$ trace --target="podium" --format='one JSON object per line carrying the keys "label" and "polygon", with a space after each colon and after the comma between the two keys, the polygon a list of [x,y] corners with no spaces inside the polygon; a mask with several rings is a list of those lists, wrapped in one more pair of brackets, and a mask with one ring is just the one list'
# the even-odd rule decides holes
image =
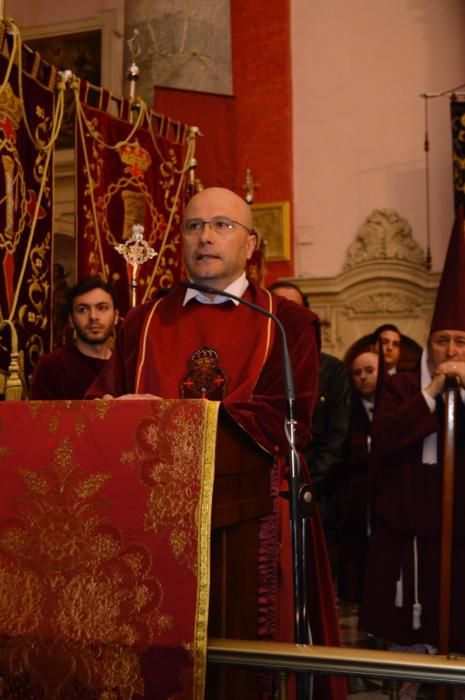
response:
{"label": "podium", "polygon": [[[59,402],[0,402],[0,467],[3,473],[0,494],[0,638],[0,675],[7,691],[19,697],[92,697],[110,691],[116,697],[170,698],[179,693],[201,700],[209,610],[208,634],[219,637],[256,638],[258,625],[258,551],[260,519],[271,512],[271,457],[257,447],[250,438],[225,415],[217,422],[218,403],[175,400],[171,401]],[[207,698],[218,700],[259,698],[257,672],[213,667],[207,670]],[[208,555],[211,550],[210,600],[208,582]]]}
{"label": "podium", "polygon": [[[209,636],[228,638],[256,639],[258,624],[258,558],[259,520],[272,512],[272,503],[270,486],[272,458],[258,447],[248,436],[225,415],[220,414],[217,436],[214,489],[213,493],[210,608],[209,621]],[[207,666],[206,700],[256,700],[259,696],[258,676],[256,671],[237,668],[223,669]]]}

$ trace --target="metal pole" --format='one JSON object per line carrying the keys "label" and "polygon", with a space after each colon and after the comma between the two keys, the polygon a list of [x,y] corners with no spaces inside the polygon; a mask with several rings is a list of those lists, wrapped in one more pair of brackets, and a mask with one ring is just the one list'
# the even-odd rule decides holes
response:
{"label": "metal pole", "polygon": [[346,676],[359,676],[395,680],[399,681],[408,680],[432,683],[465,684],[465,657],[374,650],[350,647],[334,647],[318,645],[296,645],[288,643],[210,638],[208,642],[208,663],[214,665],[223,665],[293,671],[308,673],[312,672]]}

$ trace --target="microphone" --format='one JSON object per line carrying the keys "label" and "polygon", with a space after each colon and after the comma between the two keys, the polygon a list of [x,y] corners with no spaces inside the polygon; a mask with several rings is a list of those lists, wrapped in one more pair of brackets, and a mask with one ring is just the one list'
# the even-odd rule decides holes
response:
{"label": "microphone", "polygon": [[179,285],[184,288],[199,291],[205,294],[219,295],[239,302],[272,319],[275,323],[280,332],[283,352],[284,378],[285,392],[290,405],[291,414],[290,418],[293,419],[293,403],[295,399],[295,395],[292,368],[288,348],[285,330],[280,320],[276,315],[257,305],[243,298],[222,290],[199,284],[187,280],[185,281],[180,281]]}

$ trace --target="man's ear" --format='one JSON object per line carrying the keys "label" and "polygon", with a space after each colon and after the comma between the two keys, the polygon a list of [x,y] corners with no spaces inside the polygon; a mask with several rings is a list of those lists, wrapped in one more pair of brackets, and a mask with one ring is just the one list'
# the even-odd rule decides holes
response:
{"label": "man's ear", "polygon": [[247,241],[247,260],[250,260],[255,250],[257,249],[258,245],[258,235],[257,233],[253,228],[252,231],[249,235]]}
{"label": "man's ear", "polygon": [[119,320],[120,314],[118,309],[115,309],[114,325],[115,326],[116,326]]}

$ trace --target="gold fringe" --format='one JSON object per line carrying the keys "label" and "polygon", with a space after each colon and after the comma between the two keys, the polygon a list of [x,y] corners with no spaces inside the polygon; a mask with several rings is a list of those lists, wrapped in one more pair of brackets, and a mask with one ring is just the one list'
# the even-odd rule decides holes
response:
{"label": "gold fringe", "polygon": [[201,400],[205,405],[205,426],[203,452],[203,473],[201,479],[201,491],[199,503],[198,552],[197,589],[198,593],[196,609],[194,647],[194,665],[193,700],[202,700],[204,697],[207,655],[208,618],[210,585],[210,551],[213,490],[215,470],[216,441],[218,417],[220,402]]}

